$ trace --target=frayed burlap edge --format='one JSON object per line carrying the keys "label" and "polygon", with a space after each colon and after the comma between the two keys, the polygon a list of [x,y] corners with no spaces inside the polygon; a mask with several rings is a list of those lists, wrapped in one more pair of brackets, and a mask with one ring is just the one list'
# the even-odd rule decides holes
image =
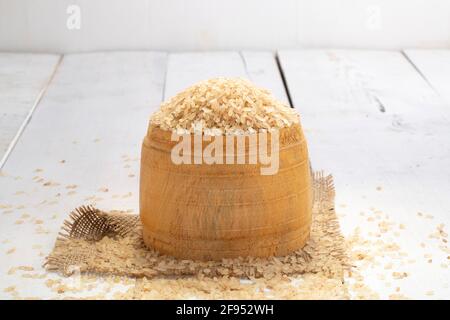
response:
{"label": "frayed burlap edge", "polygon": [[178,259],[158,254],[155,250],[148,250],[142,240],[139,216],[114,211],[107,213],[89,206],[76,209],[65,222],[53,250],[46,259],[45,265],[47,269],[68,276],[75,272],[122,276],[154,278],[160,276],[196,276],[217,277],[224,276],[246,278],[264,278],[269,279],[282,275],[292,275],[308,273],[321,274],[330,277],[343,279],[344,272],[348,267],[348,261],[344,247],[344,239],[341,233],[334,206],[334,188],[332,175],[324,176],[322,172],[314,172],[313,177],[314,198],[313,213],[313,220],[310,239],[304,248],[284,257],[256,258],[251,257],[204,262]]}

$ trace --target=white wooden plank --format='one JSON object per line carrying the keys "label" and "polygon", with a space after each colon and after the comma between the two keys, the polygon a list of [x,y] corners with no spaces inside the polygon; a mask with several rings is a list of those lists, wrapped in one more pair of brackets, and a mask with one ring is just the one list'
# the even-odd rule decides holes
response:
{"label": "white wooden plank", "polygon": [[[147,128],[149,115],[161,103],[166,65],[166,54],[146,52],[118,52],[71,55],[65,56],[54,78],[33,117],[6,163],[0,181],[0,282],[0,297],[12,297],[2,289],[15,285],[21,297],[34,296],[45,298],[57,296],[44,285],[44,280],[23,278],[20,274],[6,275],[11,267],[25,265],[34,267],[36,272],[43,273],[42,265],[44,256],[50,252],[62,222],[71,210],[82,204],[95,203],[100,208],[138,211],[138,183],[140,147]],[[79,187],[71,189],[71,184]],[[57,277],[51,274],[47,277]]]}
{"label": "white wooden plank", "polygon": [[30,118],[34,109],[58,63],[59,55],[35,54],[0,53],[0,168],[1,168],[7,156],[21,132]]}
{"label": "white wooden plank", "polygon": [[165,99],[169,98],[196,82],[216,77],[237,77],[246,78],[258,85],[269,89],[279,99],[287,103],[288,99],[277,67],[275,59],[273,54],[269,52],[204,52],[202,53],[172,53],[169,55],[165,93]]}
{"label": "white wooden plank", "polygon": [[275,54],[271,52],[263,52],[245,51],[241,53],[244,60],[249,79],[257,85],[270,90],[276,98],[285,103],[289,104],[287,95],[275,57]]}
{"label": "white wooden plank", "polygon": [[[412,63],[416,66],[423,76],[436,91],[450,104],[450,50],[406,50],[405,53]],[[450,106],[448,109],[450,114]]]}
{"label": "white wooden plank", "polygon": [[[435,297],[448,298],[450,294],[449,287],[448,254],[441,250],[439,241],[427,239],[439,223],[449,224],[450,191],[450,122],[447,116],[445,105],[400,52],[328,50],[281,51],[279,56],[293,102],[300,112],[308,141],[313,167],[334,174],[337,194],[337,208],[342,218],[341,223],[344,233],[348,236],[358,227],[362,235],[374,244],[379,240],[389,243],[398,243],[409,257],[398,260],[390,258],[388,253],[380,250],[364,272],[367,284],[385,298],[394,293],[397,286],[401,288],[401,293],[414,298],[430,298],[425,293],[433,289]],[[395,223],[397,235],[392,232],[380,233],[379,222],[388,220]],[[407,271],[408,277],[402,280],[393,279],[392,272]],[[427,220],[417,216],[418,212],[434,215],[434,219]],[[425,254],[432,254],[433,262],[428,264]],[[384,212],[381,220],[375,215],[376,211]],[[405,263],[406,259],[416,259],[415,263]],[[384,269],[391,261],[394,269]],[[398,224],[405,224],[406,230],[400,230]],[[421,247],[420,242],[427,243],[426,249]],[[371,238],[370,232],[379,235]]]}

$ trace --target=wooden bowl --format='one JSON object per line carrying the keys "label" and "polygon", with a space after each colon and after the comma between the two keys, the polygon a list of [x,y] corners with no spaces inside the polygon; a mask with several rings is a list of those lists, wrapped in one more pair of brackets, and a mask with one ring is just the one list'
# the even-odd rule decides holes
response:
{"label": "wooden bowl", "polygon": [[[165,254],[182,259],[207,260],[218,260],[243,256],[265,257],[272,256],[282,256],[303,247],[309,237],[311,222],[312,198],[311,179],[307,147],[301,127],[296,125],[280,130],[279,143],[279,171],[273,175],[260,175],[260,164],[182,164],[176,165],[171,160],[171,149],[177,142],[171,140],[171,132],[162,130],[150,125],[142,146],[140,182],[140,215],[143,227],[143,237],[147,246]],[[245,150],[248,154],[248,144]]]}

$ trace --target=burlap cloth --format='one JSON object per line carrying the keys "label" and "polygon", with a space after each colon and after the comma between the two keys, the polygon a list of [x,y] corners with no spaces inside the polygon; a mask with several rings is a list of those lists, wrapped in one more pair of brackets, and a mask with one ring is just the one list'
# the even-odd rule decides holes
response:
{"label": "burlap cloth", "polygon": [[256,258],[251,257],[204,262],[188,260],[181,260],[162,255],[145,247],[142,238],[139,216],[116,211],[104,212],[89,206],[76,209],[65,222],[53,250],[46,259],[45,265],[48,270],[56,271],[68,276],[75,271],[83,273],[95,273],[101,275],[110,275],[151,278],[173,276],[233,277],[246,278],[263,278],[270,279],[277,276],[310,273],[319,273],[329,277],[343,279],[343,274],[348,265],[348,261],[344,248],[344,240],[341,234],[334,206],[334,187],[331,175],[324,176],[322,172],[314,172],[313,177],[314,198],[312,231],[310,239],[304,248],[284,257]]}

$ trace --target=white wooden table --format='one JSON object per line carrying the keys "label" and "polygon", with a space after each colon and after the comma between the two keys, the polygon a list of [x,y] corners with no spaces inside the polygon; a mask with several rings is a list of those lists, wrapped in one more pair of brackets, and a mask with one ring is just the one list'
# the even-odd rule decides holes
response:
{"label": "white wooden table", "polygon": [[[64,55],[0,54],[0,158],[4,159],[0,180],[0,298],[29,297],[51,298],[56,296],[44,283],[59,276],[46,274],[42,267],[43,258],[50,252],[62,222],[73,208],[90,202],[104,209],[122,209],[137,212],[140,145],[146,129],[149,116],[161,102],[196,81],[217,76],[234,76],[245,77],[269,89],[281,100],[292,103],[299,110],[309,145],[313,167],[334,174],[337,194],[336,205],[344,235],[350,238],[358,230],[365,243],[360,243],[361,250],[372,250],[370,259],[362,261],[359,267],[368,286],[384,298],[400,293],[411,298],[450,298],[449,248],[444,235],[429,237],[438,227],[447,232],[450,219],[450,51],[428,51],[412,50],[404,52],[321,50],[279,51],[277,60],[271,52],[164,53],[152,52],[118,52]],[[19,266],[33,266],[30,278],[24,270],[10,271]],[[394,272],[404,272],[408,275],[399,280]],[[400,247],[394,252],[388,251],[394,243]]]}

